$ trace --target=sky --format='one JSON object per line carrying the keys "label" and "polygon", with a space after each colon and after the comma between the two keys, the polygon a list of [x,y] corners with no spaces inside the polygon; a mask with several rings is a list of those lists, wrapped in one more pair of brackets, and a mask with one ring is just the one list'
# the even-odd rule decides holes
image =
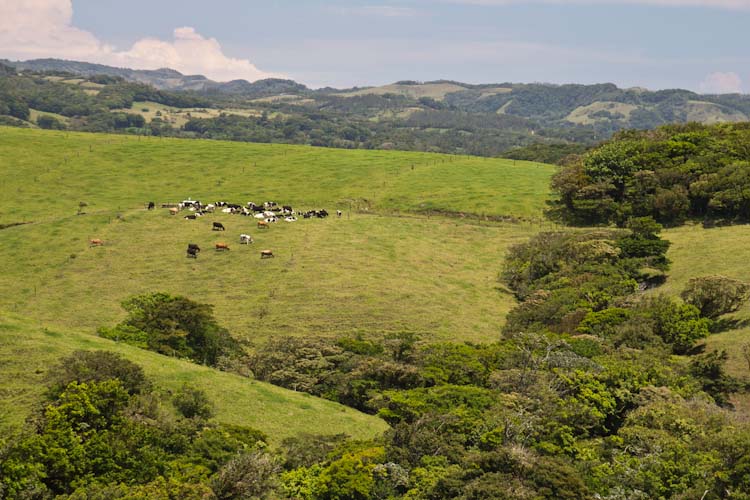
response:
{"label": "sky", "polygon": [[0,57],[13,60],[53,57],[142,69],[169,67],[187,74],[202,74],[221,82],[235,79],[290,78],[314,88],[380,85],[400,80],[455,80],[470,83],[531,82],[564,83],[614,83],[622,87],[685,88],[704,93],[750,93],[750,0],[373,0],[369,1],[273,0],[0,0]]}

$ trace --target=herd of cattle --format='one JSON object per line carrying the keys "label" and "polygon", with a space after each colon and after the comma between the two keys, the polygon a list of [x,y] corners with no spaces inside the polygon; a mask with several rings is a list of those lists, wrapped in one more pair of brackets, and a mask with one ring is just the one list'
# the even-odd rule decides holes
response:
{"label": "herd of cattle", "polygon": [[[330,215],[325,209],[297,212],[289,205],[280,205],[271,201],[258,205],[249,201],[245,206],[222,201],[218,201],[214,203],[203,204],[196,200],[188,199],[178,203],[173,204],[165,203],[160,206],[169,209],[171,215],[176,215],[185,210],[191,212],[182,218],[189,220],[194,220],[205,215],[214,213],[218,211],[228,214],[236,214],[244,216],[253,216],[257,221],[257,229],[268,229],[270,224],[278,222],[282,217],[285,222],[296,222],[298,215],[305,219],[316,218],[324,219]],[[201,250],[198,244],[189,243],[187,249],[187,258],[196,258]],[[239,237],[239,244],[250,244],[254,242],[251,235],[243,233]],[[220,242],[215,244],[216,251],[230,251],[228,243]],[[212,222],[212,231],[225,231],[225,226],[220,222]],[[263,250],[259,253],[262,259],[274,257],[272,250]],[[155,202],[148,202],[146,209],[151,210],[156,208]],[[342,211],[336,210],[337,217],[342,217]]]}

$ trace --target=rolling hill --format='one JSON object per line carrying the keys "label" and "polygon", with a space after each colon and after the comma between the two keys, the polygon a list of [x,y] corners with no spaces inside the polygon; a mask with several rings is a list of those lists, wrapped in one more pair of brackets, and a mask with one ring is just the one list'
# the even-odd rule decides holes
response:
{"label": "rolling hill", "polygon": [[[41,59],[21,62],[4,61],[39,84],[38,76],[77,87],[91,98],[85,106],[67,110],[67,118],[89,116],[103,106],[115,113],[142,114],[146,123],[134,125],[141,133],[258,142],[278,142],[349,148],[410,150],[491,156],[502,155],[512,148],[536,144],[576,144],[592,145],[625,128],[650,129],[669,123],[701,122],[707,124],[744,121],[750,117],[750,95],[704,95],[681,89],[652,91],[640,88],[622,89],[611,83],[588,85],[575,84],[511,83],[470,84],[445,80],[422,82],[405,80],[382,86],[345,89],[312,89],[291,80],[213,82],[200,75],[185,76],[171,69],[139,70],[52,59]],[[50,89],[39,89],[21,96],[35,113],[57,113],[61,103],[49,103]],[[96,119],[64,120],[69,128],[90,131],[111,131],[134,124],[116,125],[97,115]],[[10,85],[12,93],[32,86],[31,82]],[[129,81],[152,89],[123,89]],[[160,102],[148,104],[158,92],[162,92]],[[3,80],[0,76],[0,104],[3,100]],[[176,98],[193,104],[175,105]]]}
{"label": "rolling hill", "polygon": [[[16,428],[38,401],[47,375],[60,357],[78,348],[115,351],[140,364],[157,385],[157,395],[165,399],[185,382],[204,390],[216,404],[218,422],[252,426],[267,433],[276,447],[285,437],[344,432],[358,439],[375,438],[389,427],[382,420],[318,398],[102,339],[94,334],[98,326],[111,326],[125,316],[119,302],[135,293],[165,291],[214,305],[216,319],[252,350],[277,337],[333,343],[346,339],[362,364],[336,365],[333,371],[354,373],[353,386],[335,386],[343,391],[382,373],[406,387],[381,390],[372,401],[395,427],[381,439],[386,448],[413,446],[415,456],[422,457],[421,439],[440,439],[447,420],[439,419],[429,428],[429,412],[435,409],[465,425],[483,446],[471,445],[470,456],[525,462],[524,480],[539,479],[547,492],[547,480],[580,482],[588,464],[572,460],[564,469],[556,438],[544,442],[545,450],[494,440],[513,419],[541,430],[553,425],[585,425],[602,400],[609,414],[622,414],[621,427],[609,437],[575,436],[575,444],[605,465],[625,456],[641,474],[640,448],[629,447],[627,439],[650,439],[651,414],[693,430],[675,436],[660,428],[655,434],[668,452],[674,446],[717,446],[739,426],[750,410],[746,391],[733,398],[737,412],[714,405],[688,369],[695,357],[628,348],[589,357],[561,351],[550,368],[550,377],[562,373],[559,383],[584,383],[573,392],[548,390],[552,377],[527,386],[511,385],[523,371],[511,365],[523,337],[497,342],[507,313],[517,302],[497,279],[509,247],[545,230],[578,231],[553,225],[542,218],[555,167],[531,162],[410,152],[342,150],[297,146],[0,128],[1,185],[0,216],[0,286],[8,292],[0,296],[0,377],[6,381],[0,393],[0,429]],[[690,225],[664,231],[673,265],[668,281],[656,291],[676,296],[690,277],[719,273],[750,281],[743,258],[749,233],[746,225],[711,229]],[[305,209],[342,210],[342,216],[277,223],[264,232],[257,229],[253,218],[217,213],[189,221],[160,207],[186,198],[243,203],[271,200]],[[309,471],[346,470],[345,480],[389,459],[380,444],[349,442],[339,455],[316,459]],[[423,375],[439,382],[411,388],[409,365],[366,356],[388,336],[419,337]],[[736,328],[710,336],[705,345],[729,351],[729,371],[743,383],[749,380],[741,350],[747,340],[750,305],[735,314]],[[539,344],[542,350],[573,346],[584,355],[590,340],[577,335],[567,344]],[[324,364],[337,354],[324,359],[300,357],[291,371]],[[204,249],[196,260],[185,258],[186,243],[198,243]],[[615,404],[615,395],[626,394],[640,406],[633,410]],[[240,247],[239,233],[252,233],[256,243]],[[617,470],[605,474],[617,488],[624,474]],[[398,441],[405,431],[420,438],[405,445]],[[216,242],[229,242],[231,252],[214,252]],[[294,475],[281,475],[285,488],[296,485]],[[260,249],[273,249],[275,259],[260,259]],[[211,222],[222,221],[227,231],[212,231]],[[89,247],[89,238],[103,238],[104,246]],[[612,441],[601,452],[585,446]],[[705,430],[707,439],[682,439]],[[498,476],[489,474],[487,484],[496,488]],[[146,210],[147,201],[156,201],[157,210]],[[409,423],[407,411],[422,416]],[[612,392],[603,381],[612,376]],[[619,383],[634,380],[634,389]],[[474,385],[472,376],[488,386]]]}
{"label": "rolling hill", "polygon": [[[0,205],[1,287],[15,291],[0,298],[0,311],[5,311],[0,331],[1,377],[15,382],[4,390],[0,403],[9,416],[5,425],[18,423],[40,392],[44,374],[55,359],[77,348],[115,349],[143,366],[162,388],[173,388],[186,380],[200,384],[217,403],[219,420],[250,425],[280,437],[306,431],[308,424],[365,438],[383,430],[383,423],[337,405],[105,340],[95,336],[95,328],[120,321],[124,312],[118,304],[130,295],[151,291],[166,291],[215,305],[216,316],[234,335],[256,345],[275,335],[337,335],[359,333],[412,332],[436,339],[492,340],[498,336],[503,316],[514,303],[510,294],[497,288],[497,271],[505,249],[538,230],[553,167],[534,163],[429,154],[331,149],[0,128],[0,153],[5,161],[0,180],[5,195]],[[239,202],[273,200],[300,208],[342,209],[344,216],[277,224],[265,233],[256,231],[253,218],[218,213],[192,222],[165,210],[146,211],[144,202],[171,203],[187,198]],[[204,250],[196,261],[184,258],[186,243],[198,242]],[[240,232],[252,233],[257,243],[241,248],[236,242]],[[214,241],[229,241],[231,252],[214,253]],[[210,231],[211,220],[221,220],[228,229],[224,234]],[[259,260],[260,248],[272,248],[277,258]],[[104,247],[89,248],[89,238],[103,238]]]}

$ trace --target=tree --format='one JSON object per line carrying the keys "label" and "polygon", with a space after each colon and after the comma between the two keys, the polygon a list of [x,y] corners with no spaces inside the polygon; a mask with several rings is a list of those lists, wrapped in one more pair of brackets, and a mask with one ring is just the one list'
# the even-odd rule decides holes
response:
{"label": "tree", "polygon": [[214,413],[213,406],[206,394],[201,390],[184,384],[175,395],[172,400],[175,407],[181,415],[187,418],[197,418],[208,419],[212,417]]}
{"label": "tree", "polygon": [[700,277],[690,279],[686,287],[680,295],[685,302],[698,308],[702,316],[713,319],[725,314],[736,312],[750,297],[750,284],[731,278],[717,275]]}
{"label": "tree", "polygon": [[50,372],[50,389],[49,394],[52,399],[57,398],[71,382],[83,383],[100,382],[112,379],[118,380],[129,394],[139,394],[150,389],[151,385],[141,367],[116,353],[104,351],[86,351],[80,350],[74,352],[69,356],[61,360],[60,364]]}
{"label": "tree", "polygon": [[52,116],[48,115],[40,115],[37,119],[37,124],[40,128],[47,129],[51,129],[62,130],[66,128],[65,124],[60,121],[56,118]]}
{"label": "tree", "polygon": [[198,303],[181,296],[174,296],[164,293],[152,293],[131,297],[122,303],[123,308],[129,313],[127,318],[112,330],[103,330],[101,334],[110,338],[117,338],[119,331],[128,334],[124,337],[143,340],[145,334],[147,348],[164,354],[185,357],[210,366],[215,366],[221,357],[240,355],[241,349],[237,341],[232,338],[227,330],[219,325],[214,318],[211,305]]}
{"label": "tree", "polygon": [[275,477],[280,468],[274,457],[267,453],[260,451],[256,451],[248,453],[239,454],[225,464],[211,479],[211,486],[218,500],[245,499],[256,499],[265,498],[272,490],[275,485]]}

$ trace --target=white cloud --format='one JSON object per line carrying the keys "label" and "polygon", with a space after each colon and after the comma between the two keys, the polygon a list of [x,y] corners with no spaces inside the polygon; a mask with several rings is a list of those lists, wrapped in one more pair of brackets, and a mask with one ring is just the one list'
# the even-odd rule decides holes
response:
{"label": "white cloud", "polygon": [[703,93],[710,94],[742,93],[742,80],[735,72],[715,72],[708,75],[699,86],[699,90]]}
{"label": "white cloud", "polygon": [[495,5],[547,4],[554,5],[613,5],[618,4],[647,5],[667,7],[701,7],[718,9],[741,10],[750,10],[750,0],[442,0],[446,3],[480,5],[490,6]]}
{"label": "white cloud", "polygon": [[12,59],[27,59],[51,57],[70,59],[141,69],[154,69],[168,67],[186,74],[202,74],[210,78],[221,81],[243,78],[252,81],[264,78],[281,76],[259,70],[249,60],[227,57],[216,39],[203,37],[190,26],[174,29],[173,40],[167,41],[151,38],[145,38],[137,41],[128,50],[120,51],[98,39],[95,35],[72,25],[73,11],[72,0],[0,0],[0,57]]}

